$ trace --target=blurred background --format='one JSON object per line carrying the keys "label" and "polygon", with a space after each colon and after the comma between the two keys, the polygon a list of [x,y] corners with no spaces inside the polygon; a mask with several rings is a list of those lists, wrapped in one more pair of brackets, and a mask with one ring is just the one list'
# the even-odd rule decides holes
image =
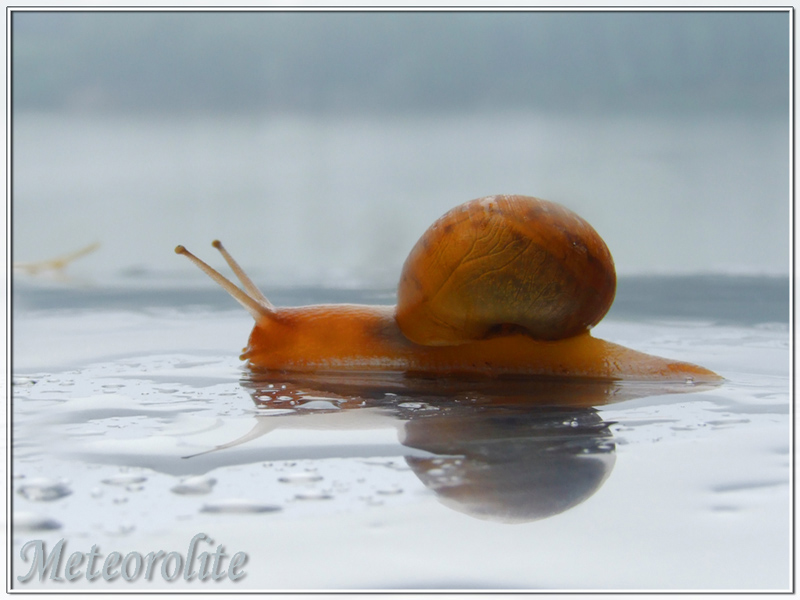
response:
{"label": "blurred background", "polygon": [[14,11],[12,17],[12,223],[14,262],[41,261],[98,242],[101,247],[69,268],[97,283],[117,277],[195,277],[195,269],[172,251],[178,242],[220,265],[209,242],[218,237],[262,285],[394,286],[407,252],[430,223],[455,204],[488,194],[516,193],[556,200],[587,218],[607,241],[621,274],[707,274],[788,275],[790,242],[790,12],[737,12],[62,12]]}

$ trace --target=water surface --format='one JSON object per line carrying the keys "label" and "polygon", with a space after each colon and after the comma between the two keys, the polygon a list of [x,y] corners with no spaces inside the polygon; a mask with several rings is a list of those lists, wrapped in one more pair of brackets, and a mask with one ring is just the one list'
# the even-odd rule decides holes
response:
{"label": "water surface", "polygon": [[[204,532],[229,553],[246,552],[245,578],[235,581],[115,581],[72,581],[70,589],[321,589],[786,590],[790,584],[790,445],[788,280],[780,278],[622,278],[614,310],[595,330],[596,335],[643,351],[702,364],[727,378],[719,387],[540,380],[507,382],[315,376],[252,376],[236,358],[252,326],[249,316],[210,284],[121,275],[102,286],[84,287],[17,276],[14,291],[13,463],[13,574],[24,574],[30,567],[18,558],[23,543],[42,538],[50,547],[64,537],[69,551],[131,552],[186,551],[192,537]],[[331,301],[393,302],[391,289],[286,288],[270,295],[279,304]],[[17,588],[52,587],[52,582],[29,582]]]}

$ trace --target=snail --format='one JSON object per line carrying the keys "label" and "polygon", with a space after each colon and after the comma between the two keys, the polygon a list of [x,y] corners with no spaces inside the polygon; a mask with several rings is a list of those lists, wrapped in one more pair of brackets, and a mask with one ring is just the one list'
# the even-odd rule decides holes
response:
{"label": "snail", "polygon": [[722,378],[699,366],[649,355],[593,337],[589,331],[609,310],[617,288],[614,263],[606,244],[586,221],[561,205],[534,197],[501,195],[476,199],[456,207],[437,220],[417,242],[403,266],[397,293],[397,306],[334,304],[275,308],[218,241],[212,242],[242,284],[242,289],[180,245],[174,251],[187,257],[250,311],[256,323],[241,357],[255,371],[311,372],[316,371],[391,371],[418,375],[489,376],[549,376],[610,379],[713,382]]}

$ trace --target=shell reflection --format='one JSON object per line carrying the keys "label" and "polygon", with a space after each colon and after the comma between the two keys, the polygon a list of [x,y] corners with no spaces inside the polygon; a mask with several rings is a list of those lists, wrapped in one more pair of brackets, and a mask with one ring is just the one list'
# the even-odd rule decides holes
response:
{"label": "shell reflection", "polygon": [[420,480],[437,494],[439,500],[447,506],[475,517],[511,523],[538,520],[561,513],[583,502],[597,491],[609,475],[615,462],[615,447],[608,426],[593,409],[564,410],[546,409],[539,411],[491,411],[471,414],[461,411],[443,416],[411,420],[406,423],[404,445],[425,450],[446,458],[429,459],[409,456],[406,460]]}
{"label": "shell reflection", "polygon": [[615,445],[609,426],[594,407],[608,403],[659,394],[698,391],[696,387],[647,383],[543,380],[460,380],[420,379],[389,375],[369,376],[308,375],[296,378],[275,374],[246,377],[242,382],[259,409],[253,429],[242,437],[215,449],[220,450],[244,444],[279,428],[352,429],[390,425],[397,429],[399,441],[410,450],[404,459],[420,481],[446,506],[474,517],[507,523],[529,522],[559,514],[589,499],[611,474],[615,460]]}

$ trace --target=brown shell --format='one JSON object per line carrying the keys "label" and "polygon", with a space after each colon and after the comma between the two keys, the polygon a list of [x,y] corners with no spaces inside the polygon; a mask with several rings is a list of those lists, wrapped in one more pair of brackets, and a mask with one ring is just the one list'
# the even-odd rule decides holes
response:
{"label": "brown shell", "polygon": [[605,243],[588,223],[571,211],[555,203],[531,197],[511,195],[486,197],[468,202],[448,212],[431,226],[413,248],[404,265],[399,283],[396,319],[403,333],[413,342],[428,345],[455,345],[523,329],[535,339],[551,340],[568,338],[584,332],[599,322],[608,311],[615,297],[616,275],[612,257]]}

